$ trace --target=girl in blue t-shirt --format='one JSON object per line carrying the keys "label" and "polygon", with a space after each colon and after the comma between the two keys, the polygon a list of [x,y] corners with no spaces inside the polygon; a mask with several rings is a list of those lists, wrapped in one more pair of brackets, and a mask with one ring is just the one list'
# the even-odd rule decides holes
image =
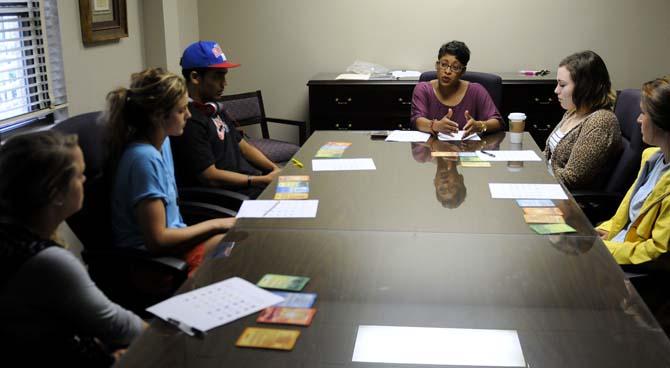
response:
{"label": "girl in blue t-shirt", "polygon": [[107,95],[107,108],[105,118],[110,128],[111,152],[110,158],[114,172],[111,207],[114,244],[121,247],[133,247],[147,250],[155,255],[177,255],[185,259],[193,271],[201,262],[204,254],[221,242],[224,232],[233,226],[235,218],[212,219],[187,227],[179,212],[173,162],[168,136],[181,135],[186,121],[190,117],[186,85],[182,78],[159,68],[152,68],[132,75],[130,88],[118,88]]}

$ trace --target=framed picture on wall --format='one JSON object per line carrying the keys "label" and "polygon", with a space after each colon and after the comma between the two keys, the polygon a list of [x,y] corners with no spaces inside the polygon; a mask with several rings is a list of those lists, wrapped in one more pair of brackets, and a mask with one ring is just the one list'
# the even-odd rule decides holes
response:
{"label": "framed picture on wall", "polygon": [[98,43],[118,40],[121,38],[128,37],[126,0],[79,0],[80,19],[82,32],[82,39],[85,46],[93,45]]}

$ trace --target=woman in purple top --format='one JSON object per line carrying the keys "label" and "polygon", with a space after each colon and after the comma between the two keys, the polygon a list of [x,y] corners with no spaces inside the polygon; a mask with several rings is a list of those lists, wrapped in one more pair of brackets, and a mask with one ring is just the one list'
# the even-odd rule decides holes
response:
{"label": "woman in purple top", "polygon": [[413,92],[411,116],[411,123],[418,130],[434,134],[441,133],[454,133],[459,130],[465,130],[465,136],[475,133],[483,133],[501,130],[503,126],[500,114],[485,88],[479,84],[461,80],[470,57],[470,52],[465,43],[458,41],[452,41],[443,45],[439,50],[436,63],[437,79],[427,82],[420,82],[415,88]]}

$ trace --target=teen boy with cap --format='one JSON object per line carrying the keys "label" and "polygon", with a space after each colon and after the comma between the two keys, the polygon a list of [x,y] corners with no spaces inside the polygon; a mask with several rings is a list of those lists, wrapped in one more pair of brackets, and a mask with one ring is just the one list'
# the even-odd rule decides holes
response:
{"label": "teen boy with cap", "polygon": [[188,107],[192,115],[185,125],[183,135],[171,137],[176,176],[179,186],[201,185],[224,188],[245,194],[255,199],[279,172],[280,168],[256,148],[247,142],[237,130],[232,120],[225,112],[215,113],[204,104],[220,100],[226,84],[226,75],[229,69],[241,66],[227,60],[219,45],[212,41],[200,41],[187,46],[181,59],[182,73],[186,81],[190,100]]}

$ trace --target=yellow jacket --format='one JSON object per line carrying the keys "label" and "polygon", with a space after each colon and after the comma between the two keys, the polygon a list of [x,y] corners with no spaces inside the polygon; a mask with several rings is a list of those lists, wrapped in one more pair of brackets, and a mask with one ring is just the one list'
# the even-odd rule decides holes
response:
{"label": "yellow jacket", "polygon": [[648,197],[644,202],[639,214],[626,235],[623,243],[610,241],[628,224],[630,202],[642,169],[645,163],[654,153],[658,152],[660,148],[647,148],[642,155],[642,163],[638,178],[628,191],[614,216],[609,220],[601,224],[597,228],[609,232],[605,244],[619,264],[637,264],[653,260],[667,252],[670,239],[670,171],[663,174]]}

